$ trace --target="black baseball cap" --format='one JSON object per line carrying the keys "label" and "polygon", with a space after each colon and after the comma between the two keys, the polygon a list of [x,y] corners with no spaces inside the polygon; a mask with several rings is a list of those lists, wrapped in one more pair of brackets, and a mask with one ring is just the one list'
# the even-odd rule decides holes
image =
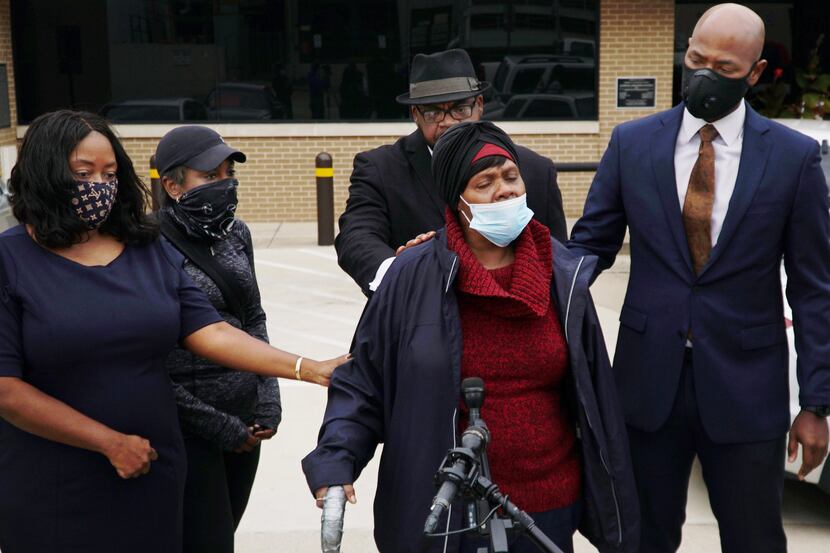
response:
{"label": "black baseball cap", "polygon": [[198,125],[188,125],[175,128],[163,136],[157,147],[155,155],[156,166],[159,174],[163,174],[171,169],[181,165],[200,171],[207,171],[218,167],[225,159],[230,158],[236,162],[243,163],[247,160],[245,154],[227,145],[217,132],[207,127]]}

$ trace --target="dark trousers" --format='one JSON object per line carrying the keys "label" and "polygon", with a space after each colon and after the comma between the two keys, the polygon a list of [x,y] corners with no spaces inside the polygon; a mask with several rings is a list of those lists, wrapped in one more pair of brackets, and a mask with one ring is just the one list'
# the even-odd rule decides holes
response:
{"label": "dark trousers", "polygon": [[195,437],[185,437],[188,465],[184,501],[183,530],[184,553],[234,553],[234,533],[246,508],[255,477],[260,453],[259,447],[249,453],[226,452],[206,440]]}
{"label": "dark trousers", "polygon": [[[582,509],[582,502],[580,501],[572,505],[562,508],[539,513],[530,514],[539,528],[565,553],[573,553],[573,535],[577,528],[580,520]],[[464,535],[459,546],[459,553],[477,553],[479,548],[489,548],[489,537],[485,538],[477,536]],[[524,535],[512,537],[509,548],[510,553],[540,553],[538,547],[528,538]]]}
{"label": "dark trousers", "polygon": [[718,522],[722,552],[727,553],[786,553],[786,539],[783,529],[781,507],[782,501],[786,436],[771,441],[730,444],[714,443],[707,435],[699,415],[692,365],[692,349],[687,349],[681,379],[673,409],[666,423],[657,432],[645,432],[629,427],[630,446],[641,510],[641,553],[669,553],[677,551],[681,541],[681,531],[684,520],[690,474],[695,455],[699,458],[712,510]]}

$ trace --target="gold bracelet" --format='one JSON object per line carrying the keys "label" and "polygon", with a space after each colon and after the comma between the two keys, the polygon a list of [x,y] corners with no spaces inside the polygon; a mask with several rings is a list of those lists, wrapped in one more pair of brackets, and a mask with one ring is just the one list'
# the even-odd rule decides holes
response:
{"label": "gold bracelet", "polygon": [[300,355],[296,360],[294,373],[295,373],[296,380],[301,381],[302,381],[301,375],[300,372],[301,368],[301,364],[304,358]]}

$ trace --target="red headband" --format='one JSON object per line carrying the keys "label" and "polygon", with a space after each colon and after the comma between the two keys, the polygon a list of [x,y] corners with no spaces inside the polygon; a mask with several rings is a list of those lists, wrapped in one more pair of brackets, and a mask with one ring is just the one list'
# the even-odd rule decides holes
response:
{"label": "red headband", "polygon": [[490,143],[486,143],[471,161],[471,165],[475,163],[482,158],[492,156],[501,156],[507,158],[515,163],[515,161],[509,152],[503,148],[495,144]]}

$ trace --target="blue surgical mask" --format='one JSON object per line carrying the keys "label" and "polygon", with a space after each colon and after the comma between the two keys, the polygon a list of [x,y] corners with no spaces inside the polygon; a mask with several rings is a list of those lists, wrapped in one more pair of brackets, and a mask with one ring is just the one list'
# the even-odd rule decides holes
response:
{"label": "blue surgical mask", "polygon": [[513,199],[485,204],[471,204],[462,198],[460,199],[469,206],[473,217],[471,221],[463,211],[461,212],[470,224],[470,228],[474,229],[495,245],[502,247],[506,247],[518,237],[533,217],[533,211],[527,207],[526,193]]}

